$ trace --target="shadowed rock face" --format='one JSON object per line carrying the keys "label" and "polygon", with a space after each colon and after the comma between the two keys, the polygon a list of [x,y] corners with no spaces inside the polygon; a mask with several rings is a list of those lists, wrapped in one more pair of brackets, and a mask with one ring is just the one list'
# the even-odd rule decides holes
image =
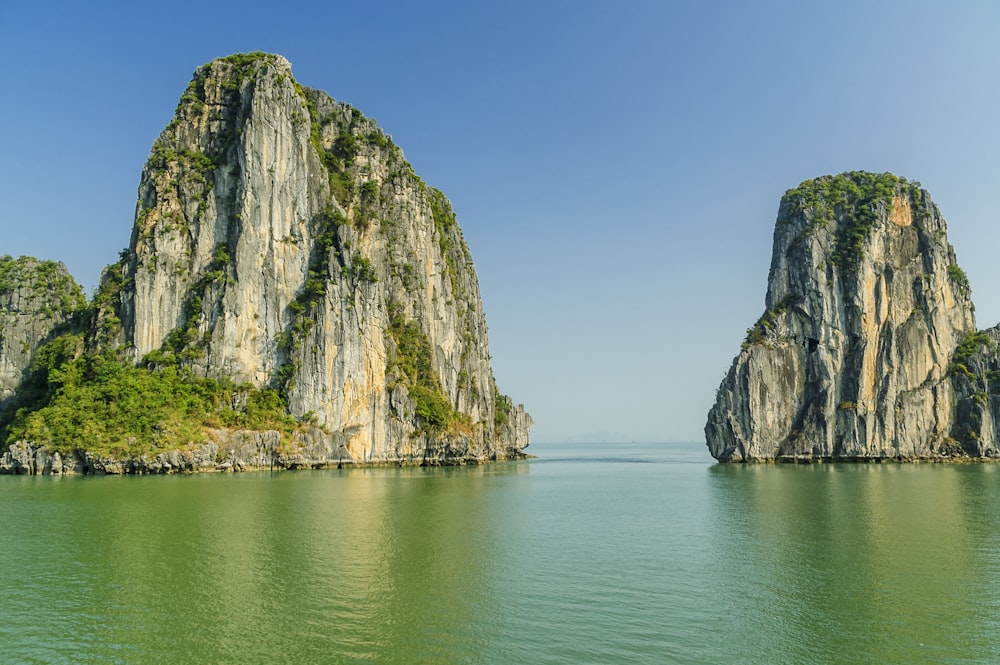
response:
{"label": "shadowed rock face", "polygon": [[[721,461],[774,460],[784,458],[929,458],[954,455],[995,456],[995,437],[956,438],[957,430],[966,429],[959,407],[974,390],[953,381],[952,356],[975,325],[968,283],[946,238],[946,224],[925,189],[889,174],[850,173],[809,181],[784,194],[778,211],[764,315],[748,332],[747,339],[719,389],[705,429],[710,453]],[[980,357],[978,371],[991,362]],[[987,420],[989,409],[975,408]],[[984,355],[996,351],[983,344]]]}
{"label": "shadowed rock face", "polygon": [[528,443],[529,416],[497,391],[489,362],[487,328],[471,257],[448,201],[420,180],[387,135],[354,108],[294,82],[289,63],[279,55],[251,54],[219,59],[197,70],[170,123],[155,144],[142,174],[136,218],[127,257],[111,271],[122,278],[119,340],[130,348],[135,361],[153,362],[168,355],[200,374],[278,388],[286,395],[292,415],[311,418],[342,440],[354,461],[505,458],[518,455]]}

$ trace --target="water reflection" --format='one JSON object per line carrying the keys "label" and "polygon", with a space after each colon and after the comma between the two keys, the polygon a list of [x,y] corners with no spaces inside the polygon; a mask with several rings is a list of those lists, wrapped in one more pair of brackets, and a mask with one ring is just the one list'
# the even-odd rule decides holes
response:
{"label": "water reflection", "polygon": [[1000,466],[711,466],[667,446],[571,451],[554,458],[465,469],[389,469],[163,478],[0,478],[0,503],[7,509],[0,559],[7,581],[0,604],[0,662],[136,662],[553,663],[853,663],[1000,662],[997,618],[1000,613],[1000,523],[995,514]]}
{"label": "water reflection", "polygon": [[[417,661],[444,662],[463,652],[474,662],[495,621],[495,575],[485,573],[502,551],[490,529],[480,528],[496,509],[494,484],[528,472],[528,465],[515,463],[456,469],[387,469],[156,478],[44,479],[38,497],[50,499],[57,482],[68,496],[59,505],[63,531],[40,536],[33,545],[59,543],[49,566],[63,583],[45,588],[30,584],[24,599],[10,598],[25,608],[25,626],[7,623],[0,636],[38,662],[149,662],[161,657],[172,662],[286,662],[292,653],[296,662],[394,662],[396,654],[416,654]],[[51,607],[26,605],[73,588],[71,600]],[[59,626],[60,640],[38,639]],[[18,545],[31,551],[33,537],[29,532]],[[74,618],[71,625],[60,624],[60,615]]]}
{"label": "water reflection", "polygon": [[748,637],[769,662],[817,662],[836,654],[838,662],[937,662],[967,658],[993,660],[1000,655],[994,636],[997,613],[978,611],[998,598],[995,577],[984,585],[983,574],[997,567],[996,465],[888,465],[720,465],[709,468],[709,478],[718,511],[713,552],[720,566],[727,566],[725,595],[731,600],[733,629]]}

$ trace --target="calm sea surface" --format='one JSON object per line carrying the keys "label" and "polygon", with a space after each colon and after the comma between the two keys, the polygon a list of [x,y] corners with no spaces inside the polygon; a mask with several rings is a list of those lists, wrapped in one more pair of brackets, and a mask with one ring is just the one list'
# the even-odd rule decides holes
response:
{"label": "calm sea surface", "polygon": [[469,468],[364,470],[125,478],[0,477],[0,663],[437,663],[615,664],[640,663],[1000,663],[1000,465],[716,466],[701,445],[575,445],[533,445],[535,460]]}

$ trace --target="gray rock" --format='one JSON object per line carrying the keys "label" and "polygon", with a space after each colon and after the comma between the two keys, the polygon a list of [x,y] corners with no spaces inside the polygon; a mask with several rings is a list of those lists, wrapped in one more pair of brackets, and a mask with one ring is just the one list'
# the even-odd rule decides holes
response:
{"label": "gray rock", "polygon": [[[946,223],[926,191],[895,176],[854,173],[808,181],[782,198],[776,225],[764,315],[753,328],[718,391],[705,428],[710,454],[722,461],[832,459],[939,458],[953,453],[952,433],[959,398],[948,373],[953,351],[975,326],[969,288],[946,236]],[[984,456],[988,446],[965,452]]]}
{"label": "gray rock", "polygon": [[14,260],[11,256],[0,256],[0,417],[12,404],[15,391],[25,378],[34,354],[38,347],[50,338],[55,330],[67,323],[74,311],[80,309],[85,303],[82,289],[71,277],[63,264],[23,256]]}
{"label": "gray rock", "polygon": [[968,334],[953,356],[950,366],[950,374],[956,395],[955,416],[948,438],[949,454],[956,457],[967,456],[995,459],[1000,457],[1000,367],[1000,325],[981,332]]}
{"label": "gray rock", "polygon": [[23,475],[32,473],[34,465],[34,448],[28,443],[19,441],[10,445],[0,458],[0,473]]}

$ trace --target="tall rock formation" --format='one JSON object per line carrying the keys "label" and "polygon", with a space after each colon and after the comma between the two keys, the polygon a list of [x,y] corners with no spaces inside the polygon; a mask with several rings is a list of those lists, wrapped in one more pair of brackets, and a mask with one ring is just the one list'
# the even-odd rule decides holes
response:
{"label": "tall rock formation", "polygon": [[279,388],[287,397],[291,412],[340,435],[355,462],[436,458],[503,458],[517,455],[528,443],[529,417],[497,391],[489,362],[487,328],[472,260],[447,199],[418,178],[389,137],[353,107],[295,83],[287,59],[259,53],[219,59],[197,70],[171,122],[157,140],[142,175],[135,224],[126,261],[119,268],[124,276],[120,310],[124,341],[137,361],[153,363],[168,354],[200,374]]}
{"label": "tall rock formation", "polygon": [[63,264],[26,257],[14,258],[3,255],[0,259],[0,418],[11,403],[16,390],[25,378],[25,374],[38,347],[68,322],[74,313],[84,307],[85,299],[81,288],[70,275]]}
{"label": "tall rock formation", "polygon": [[[139,472],[186,469],[397,463],[445,464],[516,458],[528,444],[530,417],[497,389],[490,364],[487,328],[471,256],[447,198],[418,178],[391,138],[354,108],[295,82],[287,59],[254,52],[218,59],[198,69],[143,168],[132,237],[119,262],[105,269],[96,297],[80,326],[36,378],[48,393],[8,430],[21,438],[0,463],[0,471],[63,467],[37,452],[42,445],[74,457],[74,468]],[[128,380],[157,396],[187,381],[191,412],[201,414],[193,430],[159,400],[165,423],[119,424],[116,433],[94,422],[101,444],[92,456],[71,427],[74,406],[65,395],[119,395]],[[299,424],[263,432],[260,422],[275,423],[275,399]],[[258,431],[242,430],[226,423],[257,423]],[[15,368],[23,366],[36,342],[29,343]],[[88,392],[89,377],[107,383]],[[60,372],[58,363],[75,363],[73,372]],[[151,373],[135,377],[136,366]]]}
{"label": "tall rock formation", "polygon": [[835,459],[932,458],[955,454],[977,456],[994,454],[996,449],[955,438],[956,430],[966,427],[957,407],[963,398],[953,383],[953,352],[976,330],[969,285],[946,238],[946,223],[925,190],[894,175],[854,172],[805,182],[782,197],[776,224],[764,314],[750,330],[740,352],[719,389],[705,429],[710,454],[723,462],[807,458]]}

